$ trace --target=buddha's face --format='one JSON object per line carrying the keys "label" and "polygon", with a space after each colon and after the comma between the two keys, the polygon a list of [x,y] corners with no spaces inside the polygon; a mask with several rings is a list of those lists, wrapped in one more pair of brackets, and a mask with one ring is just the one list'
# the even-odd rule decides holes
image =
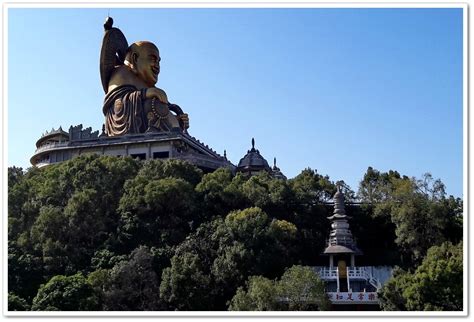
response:
{"label": "buddha's face", "polygon": [[148,87],[154,87],[158,80],[158,75],[160,71],[160,60],[159,51],[155,45],[151,44],[144,44],[139,46],[137,50],[137,56],[135,64],[137,75],[141,80],[143,80]]}

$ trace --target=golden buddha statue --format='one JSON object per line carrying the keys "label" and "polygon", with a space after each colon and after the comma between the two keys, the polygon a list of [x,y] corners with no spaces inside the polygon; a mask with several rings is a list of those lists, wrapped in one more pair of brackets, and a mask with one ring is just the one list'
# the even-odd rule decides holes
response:
{"label": "golden buddha statue", "polygon": [[119,28],[112,28],[113,20],[109,17],[104,25],[105,31],[101,54],[101,80],[106,95],[104,100],[103,111],[105,118],[105,133],[109,136],[149,132],[166,131],[177,129],[185,132],[189,126],[189,119],[187,114],[183,112],[178,105],[170,104],[166,94],[162,89],[155,87],[160,70],[160,60],[159,49],[150,41],[140,41],[128,46],[125,38]]}

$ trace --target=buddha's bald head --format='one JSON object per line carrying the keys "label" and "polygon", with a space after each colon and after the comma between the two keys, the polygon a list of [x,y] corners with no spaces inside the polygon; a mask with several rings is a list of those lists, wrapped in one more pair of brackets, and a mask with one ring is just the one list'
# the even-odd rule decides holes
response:
{"label": "buddha's bald head", "polygon": [[158,79],[158,75],[160,71],[160,60],[159,51],[155,44],[151,42],[147,41],[140,41],[136,42],[129,46],[125,59],[126,63],[139,78],[145,82],[148,87],[153,87],[156,83]]}

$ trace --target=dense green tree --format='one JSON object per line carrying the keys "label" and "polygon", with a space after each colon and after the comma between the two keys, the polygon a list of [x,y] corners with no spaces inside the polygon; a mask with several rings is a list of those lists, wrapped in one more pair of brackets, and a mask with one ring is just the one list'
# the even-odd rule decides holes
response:
{"label": "dense green tree", "polygon": [[419,263],[431,246],[439,244],[446,240],[444,234],[449,216],[449,208],[445,207],[445,201],[444,192],[434,193],[426,191],[426,187],[420,186],[419,181],[413,179],[409,180],[403,179],[394,181],[394,189],[392,195],[392,200],[381,204],[376,211],[383,212],[389,212],[393,223],[395,224],[396,242],[406,254],[410,254],[411,260],[415,263]]}
{"label": "dense green tree", "polygon": [[404,295],[407,300],[407,309],[412,310],[462,310],[463,306],[463,267],[462,244],[454,245],[448,242],[440,245],[431,247],[422,263],[416,270],[413,276],[412,282],[404,291]]}
{"label": "dense green tree", "polygon": [[216,250],[218,247],[218,235],[216,231],[223,221],[220,217],[211,222],[206,222],[199,226],[196,231],[192,233],[180,244],[176,248],[174,255],[171,260],[171,265],[163,270],[160,288],[160,297],[169,304],[173,308],[179,310],[213,310],[220,307],[219,303],[222,297],[217,294],[219,291],[214,286],[213,281],[210,277],[210,269],[216,256]]}
{"label": "dense green tree", "polygon": [[[296,263],[309,266],[327,264],[327,260],[320,256],[330,229],[327,217],[333,212],[331,200],[337,186],[326,177],[308,168],[291,180],[276,179],[264,172],[251,177],[223,168],[207,174],[187,162],[176,160],[151,160],[143,162],[126,157],[83,155],[71,160],[39,169],[31,168],[26,171],[13,167],[8,169],[8,277],[11,307],[30,309],[35,297],[35,308],[62,310],[58,295],[72,283],[74,291],[82,282],[91,293],[75,292],[94,299],[97,309],[144,310],[226,310],[232,298],[234,307],[249,307],[253,310],[287,309],[296,310],[323,309],[321,302],[284,301],[272,302],[269,293],[280,294],[282,298],[298,298],[300,290],[305,289],[299,281],[311,278],[292,271],[292,278],[281,277],[286,268]],[[424,288],[436,290],[453,310],[459,307],[458,298],[460,289],[431,284],[421,277],[432,273],[427,268],[415,279],[415,267],[421,270],[423,260],[429,248],[447,241],[457,244],[463,237],[463,203],[460,198],[446,197],[443,183],[428,174],[419,179],[402,176],[397,171],[381,172],[369,167],[360,185],[357,197],[363,205],[345,204],[352,231],[364,255],[358,262],[364,265],[400,265],[405,269],[386,285],[386,310],[440,309],[439,303],[430,302]],[[339,181],[348,202],[357,199],[353,191],[343,181]],[[87,275],[87,281],[74,282],[70,279],[78,273]],[[286,294],[277,287],[287,281]]]}
{"label": "dense green tree", "polygon": [[25,174],[22,168],[21,167],[11,166],[13,167],[8,167],[8,186],[11,187],[12,187],[21,181]]}
{"label": "dense green tree", "polygon": [[275,311],[281,308],[281,304],[278,297],[278,288],[275,281],[269,279],[261,276],[250,276],[246,283],[246,287],[239,287],[229,304],[229,311]]}
{"label": "dense green tree", "polygon": [[395,267],[392,278],[387,281],[379,292],[379,298],[381,305],[382,310],[389,311],[407,311],[406,299],[403,295],[403,291],[412,283],[410,274],[399,267]]}
{"label": "dense green tree", "polygon": [[95,288],[99,286],[103,291],[103,308],[106,310],[126,310],[130,311],[135,310],[150,311],[164,309],[159,298],[159,278],[153,268],[153,257],[148,247],[141,246],[132,252],[128,261],[122,261],[118,263],[111,269],[107,271],[97,271],[88,278],[93,281]]}
{"label": "dense green tree", "polygon": [[[15,293],[29,300],[35,296],[39,284],[44,283],[54,276],[62,274],[71,275],[81,269],[88,269],[91,257],[100,244],[113,240],[118,224],[118,217],[116,211],[124,182],[135,175],[140,163],[131,159],[92,155],[84,155],[68,161],[43,168],[31,168],[22,176],[14,169],[10,171],[9,202],[9,280],[17,282],[9,284]],[[32,288],[36,289],[33,293]]]}
{"label": "dense green tree", "polygon": [[286,270],[280,280],[271,280],[261,276],[251,276],[246,283],[246,291],[243,287],[239,287],[235,295],[230,302],[229,310],[261,311],[274,310],[288,310],[295,311],[318,310],[327,310],[330,304],[324,289],[324,283],[311,268],[297,265]]}
{"label": "dense green tree", "polygon": [[90,189],[96,190],[101,196],[101,204],[96,206],[107,208],[116,208],[117,203],[121,196],[122,189],[123,185],[126,180],[135,176],[140,165],[139,162],[129,157],[125,158],[119,158],[111,156],[99,156],[95,154],[86,154],[62,163],[49,166],[44,169],[40,169],[44,176],[35,191],[41,204],[47,204],[65,207],[70,198],[75,192]]}
{"label": "dense green tree", "polygon": [[203,174],[203,171],[188,162],[176,159],[161,160],[157,159],[145,161],[137,174],[135,179],[139,178],[144,179],[155,180],[167,178],[173,178],[182,179],[188,182],[194,187],[200,182]]}
{"label": "dense green tree", "polygon": [[323,176],[317,173],[317,171],[310,168],[307,168],[294,178],[289,180],[289,183],[296,196],[299,205],[308,208],[321,202],[330,200],[336,191],[336,186],[330,181],[328,176]]}
{"label": "dense green tree", "polygon": [[128,260],[128,255],[118,255],[114,252],[108,249],[100,249],[95,252],[91,260],[91,268],[95,270],[106,269],[110,269],[120,262]]}
{"label": "dense green tree", "polygon": [[28,237],[28,232],[38,215],[40,206],[35,189],[43,179],[43,173],[36,168],[31,168],[28,172],[23,175],[19,174],[18,168],[9,168],[8,204],[8,235],[9,241],[15,240],[22,235]]}
{"label": "dense green tree", "polygon": [[452,195],[447,198],[442,198],[440,201],[442,204],[443,213],[445,214],[445,224],[442,232],[444,237],[448,240],[455,244],[456,244],[463,240],[463,202],[461,198],[454,198]]}
{"label": "dense green tree", "polygon": [[42,264],[44,271],[45,279],[48,280],[55,275],[68,274],[70,275],[75,273],[75,268],[68,256],[66,240],[68,233],[68,221],[60,207],[50,206],[43,206],[37,219],[31,230],[31,241],[36,254],[41,254]]}
{"label": "dense green tree", "polygon": [[40,285],[45,282],[43,275],[43,262],[41,257],[28,253],[23,252],[21,248],[14,246],[15,242],[9,242],[8,253],[8,291],[13,293],[26,300],[29,304],[37,293],[37,291]]}
{"label": "dense green tree", "polygon": [[37,295],[33,300],[32,310],[37,311],[92,311],[100,309],[99,299],[92,287],[81,273],[70,276],[57,275],[40,288]]}
{"label": "dense green tree", "polygon": [[139,245],[160,246],[177,244],[185,238],[190,231],[194,224],[196,211],[195,204],[196,194],[191,184],[181,178],[145,179],[140,176],[129,182],[123,197],[120,202],[121,223],[119,239],[130,247]]}
{"label": "dense green tree", "polygon": [[371,203],[375,203],[385,201],[391,199],[394,188],[395,182],[399,180],[409,180],[409,178],[405,176],[402,177],[397,171],[381,172],[371,167],[368,167],[367,171],[364,175],[362,180],[359,185],[358,198],[362,201]]}
{"label": "dense green tree", "polygon": [[284,299],[288,306],[287,310],[296,310],[300,311],[305,310],[327,310],[330,304],[325,292],[325,287],[324,283],[310,267],[297,266],[293,266],[284,273],[278,284],[279,291],[278,292],[281,298]]}
{"label": "dense green tree", "polygon": [[290,220],[295,209],[296,199],[295,195],[286,180],[277,179],[272,177],[269,173],[263,171],[258,174],[251,177],[241,185],[241,190],[242,192],[250,202],[251,205],[260,208],[273,217],[274,218]]}
{"label": "dense green tree", "polygon": [[8,236],[9,240],[15,239],[16,237],[27,229],[27,224],[32,221],[27,219],[28,215],[23,207],[27,200],[29,191],[27,181],[22,168],[16,167],[8,167],[8,200],[9,198],[8,207]]}
{"label": "dense green tree", "polygon": [[263,275],[274,277],[281,275],[285,267],[293,261],[293,250],[296,232],[296,228],[293,224],[281,220],[271,219],[260,208],[249,208],[244,210],[231,212],[224,220],[218,219],[201,227],[178,247],[176,252],[171,261],[171,266],[163,271],[160,293],[165,300],[178,309],[183,310],[199,310],[206,306],[214,310],[224,310],[226,303],[233,296],[238,286],[242,285],[249,275]]}
{"label": "dense green tree", "polygon": [[228,214],[229,211],[242,208],[246,208],[246,206],[250,204],[244,195],[240,188],[243,179],[238,176],[235,180],[230,168],[220,168],[212,172],[204,175],[200,183],[195,187],[203,204],[201,208],[202,213],[210,215],[211,218],[217,216],[223,217]]}
{"label": "dense green tree", "polygon": [[400,249],[403,259],[403,266],[408,267],[419,264],[426,252],[431,246],[439,244],[446,240],[450,240],[456,242],[462,239],[462,225],[460,220],[462,209],[462,202],[451,197],[447,199],[445,196],[444,185],[440,180],[434,180],[430,174],[423,175],[421,179],[402,177],[397,171],[390,171],[386,173],[382,173],[369,167],[359,188],[359,195],[364,201],[375,202],[373,216],[384,218],[386,225],[393,224],[395,228],[395,241]]}
{"label": "dense green tree", "polygon": [[205,262],[196,254],[186,252],[179,256],[174,256],[171,261],[171,267],[167,268],[163,271],[162,280],[160,287],[160,296],[173,307],[178,310],[205,310],[212,309],[215,305],[213,302],[216,297],[213,291],[215,289],[208,273],[209,268],[205,266]]}
{"label": "dense green tree", "polygon": [[30,308],[26,300],[18,296],[11,292],[9,292],[8,295],[8,310],[11,311],[28,311]]}
{"label": "dense green tree", "polygon": [[384,285],[380,293],[381,305],[384,310],[403,310],[428,311],[453,311],[462,310],[463,306],[463,267],[462,244],[452,245],[449,241],[438,246],[431,247],[421,264],[413,273],[403,271],[396,274],[388,283]]}
{"label": "dense green tree", "polygon": [[122,245],[127,245],[128,251],[140,245],[159,246],[176,244],[183,240],[193,226],[197,226],[200,221],[196,211],[196,193],[194,189],[202,176],[202,171],[186,162],[178,160],[150,160],[145,162],[143,166],[134,178],[126,183],[124,187],[124,193],[120,201],[121,224],[119,230],[119,238]]}

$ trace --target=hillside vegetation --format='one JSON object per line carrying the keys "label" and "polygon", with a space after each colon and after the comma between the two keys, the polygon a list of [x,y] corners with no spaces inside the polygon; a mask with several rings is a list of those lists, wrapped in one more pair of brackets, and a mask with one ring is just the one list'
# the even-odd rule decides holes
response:
{"label": "hillside vegetation", "polygon": [[[312,169],[305,169],[294,178],[284,181],[263,173],[249,178],[222,168],[208,174],[188,163],[176,160],[151,160],[143,162],[129,158],[86,155],[41,169],[31,168],[26,171],[15,167],[8,168],[8,310],[318,310],[326,310],[328,306],[323,284],[308,266],[329,265],[322,255],[330,229],[328,217],[333,210],[330,200],[336,190],[336,183]],[[405,177],[395,171],[381,172],[369,167],[362,177],[357,193],[340,181],[348,203],[346,209],[353,234],[364,255],[357,259],[357,265],[389,265],[398,267],[395,276],[381,291],[382,308],[388,310],[462,310],[462,200],[446,196],[442,182],[425,175],[420,179]],[[305,304],[297,300],[303,296],[310,300]],[[356,200],[362,204],[351,205]]]}

